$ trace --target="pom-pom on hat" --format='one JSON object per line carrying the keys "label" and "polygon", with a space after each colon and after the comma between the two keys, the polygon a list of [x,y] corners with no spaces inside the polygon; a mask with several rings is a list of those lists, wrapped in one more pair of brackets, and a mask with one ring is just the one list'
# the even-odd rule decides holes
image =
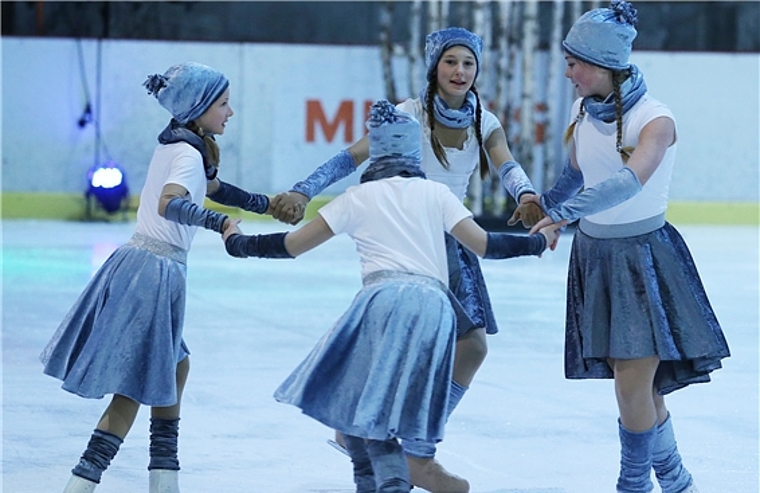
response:
{"label": "pom-pom on hat", "polygon": [[574,23],[562,43],[565,50],[571,55],[579,59],[597,66],[611,70],[624,70],[630,67],[629,59],[633,41],[637,35],[637,11],[631,4],[623,0],[613,0],[608,8],[600,8],[589,11],[584,14]]}
{"label": "pom-pom on hat", "polygon": [[451,27],[435,31],[427,35],[425,49],[425,59],[427,70],[427,78],[429,81],[435,72],[438,63],[443,53],[450,48],[454,46],[463,46],[467,48],[472,52],[476,59],[477,67],[476,78],[481,65],[481,55],[483,44],[482,39],[477,35],[463,28],[457,27]]}
{"label": "pom-pom on hat", "polygon": [[143,84],[147,89],[149,94],[155,96],[161,105],[169,111],[175,120],[184,125],[201,116],[222,94],[229,87],[229,81],[223,74],[212,68],[192,61],[172,66],[162,75],[158,74],[150,75]]}
{"label": "pom-pom on hat", "polygon": [[368,130],[370,163],[384,157],[397,157],[412,158],[419,163],[421,159],[421,132],[419,122],[411,115],[398,109],[388,101],[383,99],[378,101],[371,107],[366,126]]}

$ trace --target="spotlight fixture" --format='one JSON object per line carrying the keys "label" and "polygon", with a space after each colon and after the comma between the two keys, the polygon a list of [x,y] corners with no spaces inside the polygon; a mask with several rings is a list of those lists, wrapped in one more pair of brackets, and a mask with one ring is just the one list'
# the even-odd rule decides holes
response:
{"label": "spotlight fixture", "polygon": [[90,200],[93,195],[105,211],[110,214],[114,213],[126,207],[126,203],[129,193],[124,170],[116,162],[110,161],[103,164],[95,165],[88,170],[87,177],[89,185],[85,195],[89,206]]}

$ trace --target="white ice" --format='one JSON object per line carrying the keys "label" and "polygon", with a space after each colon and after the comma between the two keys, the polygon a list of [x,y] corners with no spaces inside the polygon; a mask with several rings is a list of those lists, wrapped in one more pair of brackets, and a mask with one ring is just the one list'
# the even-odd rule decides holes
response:
{"label": "white ice", "polygon": [[[227,256],[217,235],[199,230],[188,262],[188,298],[185,339],[192,353],[190,377],[184,398],[180,434],[181,485],[183,493],[298,493],[354,492],[349,460],[326,444],[332,432],[289,406],[275,402],[271,393],[350,303],[360,284],[357,257],[350,239],[341,236],[296,260],[233,259]],[[618,467],[617,413],[611,381],[567,381],[563,375],[565,273],[571,237],[564,235],[557,250],[538,257],[482,262],[501,332],[488,338],[489,355],[448,425],[437,457],[448,469],[470,480],[473,493],[613,493]],[[3,221],[3,282],[2,325],[3,419],[2,478],[5,493],[61,493],[107,401],[81,399],[60,389],[59,382],[42,374],[38,355],[94,271],[113,249],[130,238],[134,224],[25,221]],[[733,353],[709,383],[692,386],[668,396],[680,450],[702,493],[758,493],[758,227],[746,226],[683,226],[679,228],[688,243]],[[148,411],[142,408],[134,426],[96,491],[100,493],[147,493]],[[277,231],[284,227],[273,222],[247,222],[242,227],[247,233]]]}

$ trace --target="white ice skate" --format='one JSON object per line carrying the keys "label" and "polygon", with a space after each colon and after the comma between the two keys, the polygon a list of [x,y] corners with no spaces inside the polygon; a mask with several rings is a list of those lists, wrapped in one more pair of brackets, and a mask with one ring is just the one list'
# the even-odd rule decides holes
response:
{"label": "white ice skate", "polygon": [[76,475],[72,475],[63,493],[92,493],[97,485],[97,483],[88,480]]}
{"label": "white ice skate", "polygon": [[149,493],[180,493],[178,482],[178,471],[174,470],[158,469],[149,470]]}

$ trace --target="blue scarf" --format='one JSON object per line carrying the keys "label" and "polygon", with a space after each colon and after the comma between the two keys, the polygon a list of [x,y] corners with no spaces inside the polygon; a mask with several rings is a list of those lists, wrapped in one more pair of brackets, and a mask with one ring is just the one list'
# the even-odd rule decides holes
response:
{"label": "blue scarf", "polygon": [[[625,113],[633,107],[646,92],[647,90],[643,75],[636,65],[630,64],[631,74],[621,85],[621,93],[623,104],[623,113]],[[612,93],[603,100],[597,96],[592,96],[586,97],[583,101],[583,107],[591,117],[609,123],[614,122],[616,118],[616,111],[615,106],[614,93]]]}
{"label": "blue scarf", "polygon": [[362,174],[359,182],[362,183],[398,176],[408,178],[415,177],[426,178],[425,174],[420,167],[420,163],[418,158],[399,156],[387,156],[372,162]]}
{"label": "blue scarf", "polygon": [[[449,128],[463,129],[469,127],[473,124],[475,117],[475,111],[477,107],[477,98],[472,91],[468,91],[465,101],[460,109],[451,109],[448,105],[437,93],[434,96],[434,112],[435,120]],[[427,87],[420,94],[420,98],[423,103],[427,101]]]}
{"label": "blue scarf", "polygon": [[179,142],[186,142],[199,151],[202,157],[207,180],[213,180],[216,176],[218,171],[217,167],[209,163],[207,159],[207,152],[205,143],[202,137],[187,128],[174,119],[172,119],[167,127],[159,134],[158,139],[159,143],[163,144],[167,144]]}

